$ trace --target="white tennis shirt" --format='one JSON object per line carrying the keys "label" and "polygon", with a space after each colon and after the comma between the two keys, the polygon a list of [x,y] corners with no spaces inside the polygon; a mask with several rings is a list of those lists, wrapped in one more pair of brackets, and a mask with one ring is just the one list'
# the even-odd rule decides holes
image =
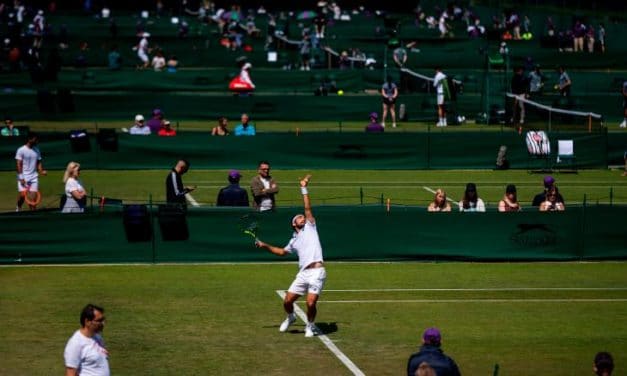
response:
{"label": "white tennis shirt", "polygon": [[15,160],[22,160],[22,173],[26,181],[34,179],[38,177],[37,168],[38,163],[41,159],[41,155],[39,149],[36,147],[31,148],[25,145],[17,149]]}
{"label": "white tennis shirt", "polygon": [[298,232],[294,232],[292,239],[289,242],[284,248],[288,253],[297,253],[299,260],[299,270],[302,271],[310,264],[316,262],[323,262],[322,250],[316,225],[312,222],[306,221],[302,230]]}

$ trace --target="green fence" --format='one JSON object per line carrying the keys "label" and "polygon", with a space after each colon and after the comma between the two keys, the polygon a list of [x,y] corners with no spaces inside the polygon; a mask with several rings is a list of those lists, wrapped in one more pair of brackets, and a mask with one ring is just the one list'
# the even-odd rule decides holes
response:
{"label": "green fence", "polygon": [[[318,207],[314,208],[326,260],[497,260],[512,261],[535,260],[586,260],[627,258],[627,237],[624,230],[624,219],[627,214],[627,207],[605,206],[569,208],[567,212],[475,213],[428,213],[424,207],[392,207],[389,212],[382,206],[353,206],[349,207]],[[238,225],[242,215],[251,212],[247,209],[214,209],[189,210],[186,218],[190,239],[182,241],[162,241],[158,215],[152,214],[149,218],[155,236],[147,242],[127,242],[125,235],[122,211],[85,214],[67,214],[44,212],[0,215],[0,264],[126,262],[239,262],[276,260],[275,256],[254,247],[251,238],[241,233]],[[291,237],[290,218],[302,208],[281,208],[278,212],[259,215],[259,236],[266,241],[282,247]]]}
{"label": "green fence", "polygon": [[[465,132],[443,131],[438,129],[432,132],[392,133],[387,134],[345,133],[261,133],[254,137],[211,137],[208,132],[184,132],[175,137],[119,135],[119,152],[101,151],[92,134],[91,152],[77,153],[72,152],[68,133],[42,134],[40,146],[45,166],[50,169],[64,169],[70,160],[77,160],[87,169],[159,169],[168,168],[176,158],[185,157],[197,168],[208,169],[238,168],[243,169],[254,169],[259,160],[270,160],[279,169],[491,169],[495,167],[496,156],[501,144],[508,147],[507,157],[512,168],[527,169],[552,166],[555,161],[557,139],[574,139],[575,166],[581,168],[605,168],[610,163],[620,163],[627,144],[627,135],[611,135],[612,141],[610,145],[607,133],[553,133],[549,135],[552,142],[553,156],[546,159],[533,159],[528,156],[524,136],[510,130],[506,132]],[[24,143],[23,139],[0,139],[0,170],[13,170],[15,150]]]}

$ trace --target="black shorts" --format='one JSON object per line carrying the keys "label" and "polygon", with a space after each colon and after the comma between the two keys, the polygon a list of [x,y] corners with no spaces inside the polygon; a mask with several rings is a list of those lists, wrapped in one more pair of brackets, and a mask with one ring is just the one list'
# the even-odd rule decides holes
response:
{"label": "black shorts", "polygon": [[390,106],[395,104],[396,99],[394,98],[392,99],[385,97],[383,99],[383,104]]}
{"label": "black shorts", "polygon": [[623,106],[624,110],[627,110],[627,98],[623,98]]}

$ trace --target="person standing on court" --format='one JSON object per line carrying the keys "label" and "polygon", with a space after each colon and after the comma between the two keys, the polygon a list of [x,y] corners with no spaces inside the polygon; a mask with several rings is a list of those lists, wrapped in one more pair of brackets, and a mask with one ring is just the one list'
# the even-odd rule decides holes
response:
{"label": "person standing on court", "polygon": [[218,194],[216,206],[235,206],[248,207],[249,203],[248,194],[246,190],[240,187],[239,182],[242,175],[236,170],[230,170],[228,177],[229,185],[221,189]]}
{"label": "person standing on court", "polygon": [[558,91],[559,89],[560,96],[567,97],[571,96],[570,95],[571,88],[572,82],[568,74],[565,70],[564,66],[560,66],[558,69],[559,75],[559,82],[557,86],[556,84]]}
{"label": "person standing on court", "polygon": [[407,376],[414,376],[418,368],[425,363],[434,370],[437,376],[460,376],[460,371],[455,361],[450,357],[445,354],[441,348],[441,332],[436,328],[427,328],[423,334],[422,341],[422,345],[417,353],[412,354],[408,360],[407,371]]}
{"label": "person standing on court", "polygon": [[440,67],[436,67],[435,71],[436,71],[433,82],[433,85],[436,90],[437,102],[438,119],[437,127],[446,127],[447,125],[446,113],[445,104],[445,92],[448,93],[448,88],[447,77],[442,71]]}
{"label": "person standing on court", "polygon": [[183,186],[182,177],[189,169],[190,165],[188,161],[184,159],[179,159],[166,178],[166,200],[168,204],[178,204],[186,208],[186,194],[193,191],[196,187],[187,187]]}
{"label": "person standing on court", "polygon": [[62,208],[62,213],[83,213],[85,209],[87,197],[86,192],[79,179],[80,175],[80,164],[71,160],[67,166],[63,177],[63,181],[65,184],[65,196],[66,194],[65,202]]}
{"label": "person standing on court", "polygon": [[383,104],[383,112],[381,125],[385,128],[385,121],[387,117],[388,109],[391,115],[392,123],[392,127],[396,128],[396,120],[395,103],[398,96],[398,89],[396,84],[392,81],[392,77],[388,75],[385,83],[382,85],[381,92]]}
{"label": "person standing on court", "polygon": [[37,146],[39,141],[38,135],[32,131],[28,136],[26,144],[17,149],[15,157],[16,161],[17,181],[18,194],[17,201],[16,211],[20,211],[25,201],[27,202],[31,210],[36,210],[38,202],[37,195],[39,197],[38,182],[39,173],[44,176],[48,173],[43,167],[41,154]]}
{"label": "person standing on court", "polygon": [[523,75],[524,71],[522,66],[517,66],[514,70],[515,73],[512,78],[511,83],[511,91],[516,97],[514,100],[514,106],[512,110],[512,117],[510,122],[513,124],[518,120],[518,124],[520,125],[524,124],[525,118],[525,106],[524,101],[528,95],[528,89],[529,85],[526,77]]}
{"label": "person standing on court", "polygon": [[66,370],[65,375],[70,376],[86,375],[95,376],[110,376],[110,371],[108,361],[108,352],[103,341],[102,334],[105,322],[104,309],[98,306],[91,304],[87,304],[83,309],[80,316],[80,322],[81,328],[75,331],[68,341],[64,351],[64,357]]}
{"label": "person standing on court", "polygon": [[277,247],[258,240],[254,243],[257,247],[266,249],[275,255],[282,256],[292,253],[297,253],[299,261],[299,272],[286,293],[283,305],[288,317],[280,324],[279,332],[286,332],[291,324],[295,322],[294,304],[297,299],[306,294],[307,314],[307,322],[305,330],[305,337],[313,337],[319,332],[314,323],[317,312],[317,303],[319,296],[323,289],[326,278],[326,272],[323,262],[323,256],[315,219],[312,213],[311,205],[307,187],[311,176],[309,174],[299,182],[304,204],[304,214],[298,214],[292,218],[291,224],[294,231],[292,238],[284,248]]}
{"label": "person standing on court", "polygon": [[276,205],[275,196],[279,191],[278,183],[270,176],[270,166],[268,161],[261,161],[258,166],[258,175],[253,178],[251,182],[251,189],[253,197],[253,206],[261,212],[275,209]]}

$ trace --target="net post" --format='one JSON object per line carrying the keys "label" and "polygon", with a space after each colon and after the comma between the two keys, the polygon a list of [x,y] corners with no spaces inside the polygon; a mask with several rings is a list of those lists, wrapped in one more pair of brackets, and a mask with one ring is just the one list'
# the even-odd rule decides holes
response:
{"label": "net post", "polygon": [[591,133],[592,125],[592,115],[590,114],[588,114],[588,132]]}
{"label": "net post", "polygon": [[363,205],[364,203],[364,198],[363,187],[360,187],[360,192],[359,190],[360,198],[360,205]]}
{"label": "net post", "polygon": [[613,187],[610,187],[609,196],[609,205],[612,206],[613,204]]}
{"label": "net post", "polygon": [[382,192],[380,196],[380,202],[382,206],[384,203],[384,196]]}

